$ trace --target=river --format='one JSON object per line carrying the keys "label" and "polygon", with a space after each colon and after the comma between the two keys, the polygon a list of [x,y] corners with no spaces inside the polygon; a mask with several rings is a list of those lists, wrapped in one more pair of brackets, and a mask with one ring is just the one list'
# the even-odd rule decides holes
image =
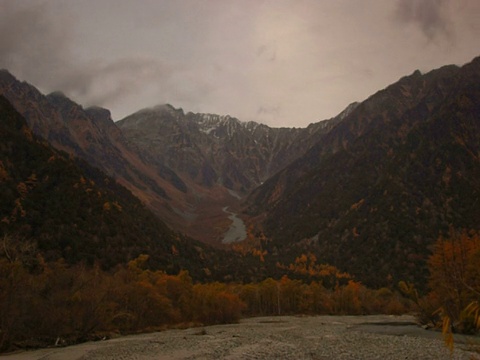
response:
{"label": "river", "polygon": [[242,219],[239,218],[236,213],[229,211],[227,206],[222,209],[225,213],[229,214],[229,219],[233,221],[230,227],[223,236],[222,243],[226,244],[241,241],[247,238],[247,233],[245,225]]}

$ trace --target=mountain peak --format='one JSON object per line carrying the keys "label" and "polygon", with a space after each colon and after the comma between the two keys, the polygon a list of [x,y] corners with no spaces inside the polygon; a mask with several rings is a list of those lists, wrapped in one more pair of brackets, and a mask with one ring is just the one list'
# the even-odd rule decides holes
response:
{"label": "mountain peak", "polygon": [[360,103],[358,102],[352,102],[338,115],[337,116],[338,119],[342,120],[346,118],[348,116],[357,108]]}
{"label": "mountain peak", "polygon": [[416,70],[412,73],[411,77],[418,77],[422,76],[422,75],[421,71],[417,69],[418,70]]}
{"label": "mountain peak", "polygon": [[10,83],[17,80],[8,70],[4,69],[0,69],[0,83]]}
{"label": "mountain peak", "polygon": [[87,114],[95,119],[111,119],[111,114],[110,110],[97,106],[92,106],[84,110]]}
{"label": "mountain peak", "polygon": [[64,99],[68,99],[68,97],[61,91],[54,91],[47,95],[47,98],[54,99],[60,99],[58,100]]}
{"label": "mountain peak", "polygon": [[173,105],[169,104],[162,104],[155,106],[149,110],[153,110],[155,112],[165,112],[174,115],[178,115],[183,116],[184,114],[184,112],[182,108],[175,108]]}
{"label": "mountain peak", "polygon": [[122,121],[135,115],[149,116],[160,117],[167,115],[174,118],[184,117],[184,112],[182,108],[176,108],[170,104],[160,104],[152,107],[144,108],[132,114],[119,121]]}

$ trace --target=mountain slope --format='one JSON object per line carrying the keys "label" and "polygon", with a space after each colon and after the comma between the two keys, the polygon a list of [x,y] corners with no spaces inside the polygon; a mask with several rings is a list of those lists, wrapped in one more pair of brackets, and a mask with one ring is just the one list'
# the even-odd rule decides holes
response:
{"label": "mountain slope", "polygon": [[31,242],[41,251],[46,261],[63,259],[70,264],[80,262],[90,265],[96,263],[107,269],[119,264],[124,264],[142,254],[149,254],[149,267],[175,273],[182,269],[188,270],[195,279],[204,280],[244,279],[252,275],[252,271],[247,271],[239,264],[243,259],[223,251],[219,251],[171,230],[126,189],[102,172],[83,161],[53,148],[44,140],[33,134],[25,120],[4,97],[0,95],[0,239],[6,236],[20,242]]}
{"label": "mountain slope", "polygon": [[[46,139],[56,148],[83,159],[111,176],[127,188],[172,228],[208,243],[219,243],[230,226],[229,213],[224,211],[225,207],[234,208],[239,202],[238,195],[230,191],[235,190],[243,195],[314,143],[314,133],[327,127],[327,122],[312,125],[307,129],[271,129],[263,125],[252,123],[245,125],[236,119],[214,115],[187,114],[168,106],[142,111],[117,124],[112,121],[108,110],[99,108],[85,109],[59,92],[44,96],[35,87],[16,79],[5,70],[0,72],[0,91],[26,119],[29,126],[36,134]],[[300,141],[299,133],[309,135],[310,140]],[[291,146],[293,137],[296,137],[296,145]],[[141,135],[136,138],[135,131]]]}
{"label": "mountain slope", "polygon": [[336,120],[320,122],[301,129],[293,128],[273,128],[253,122],[244,123],[233,117],[208,114],[185,113],[180,109],[176,109],[169,105],[164,105],[149,109],[144,109],[116,123],[131,142],[149,153],[157,162],[166,164],[183,177],[205,187],[211,187],[218,184],[244,195],[301,155],[310,147],[315,144],[320,134],[329,129]]}
{"label": "mountain slope", "polygon": [[451,227],[478,229],[480,216],[480,57],[461,68],[450,66],[422,75],[416,72],[372,96],[357,107],[303,156],[254,191],[247,201],[249,215],[254,216],[268,237],[272,239],[268,250],[290,255],[306,251],[315,251],[319,258],[354,274],[360,279],[372,285],[384,285],[392,280],[408,280],[421,282],[425,280],[425,260],[432,241]]}
{"label": "mountain slope", "polygon": [[49,141],[54,147],[81,158],[114,178],[128,189],[170,226],[190,236],[209,243],[220,243],[232,223],[226,208],[234,209],[238,206],[240,198],[302,154],[351,110],[354,104],[336,118],[310,125],[307,129],[275,129],[254,122],[244,123],[228,116],[186,113],[167,105],[140,111],[117,123],[113,123],[108,110],[99,108],[84,109],[61,93],[57,92],[44,96],[34,87],[24,82],[20,82],[3,69],[0,73],[0,91],[26,119],[29,126],[35,133]]}
{"label": "mountain slope", "polygon": [[[287,128],[273,128],[253,122],[242,122],[233,117],[208,114],[184,113],[182,109],[176,109],[170,105],[163,105],[148,109],[144,109],[116,123],[132,145],[141,149],[148,159],[149,163],[158,166],[163,164],[174,170],[187,184],[190,208],[181,214],[189,221],[181,230],[194,237],[210,243],[218,243],[222,240],[232,222],[227,208],[235,212],[240,203],[240,199],[275,173],[304,153],[318,141],[319,137],[342,119],[345,113],[341,114],[336,118],[312,124],[305,129]],[[353,103],[346,112],[355,107]]]}
{"label": "mountain slope", "polygon": [[185,194],[186,187],[182,180],[171,170],[164,166],[152,167],[137,148],[128,144],[122,133],[111,119],[109,110],[97,108],[84,109],[58,91],[45,97],[34,87],[24,82],[20,82],[4,69],[0,73],[0,91],[25,118],[29,126],[35,133],[48,141],[56,148],[67,152],[84,160],[112,176],[120,183],[130,190],[163,219],[172,224],[182,223],[182,219],[172,210],[172,202],[176,208],[184,208],[186,204]]}

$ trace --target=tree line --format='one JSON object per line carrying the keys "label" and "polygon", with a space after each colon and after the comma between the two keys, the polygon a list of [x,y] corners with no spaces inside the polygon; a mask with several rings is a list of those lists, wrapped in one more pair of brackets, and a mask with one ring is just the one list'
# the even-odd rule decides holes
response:
{"label": "tree line", "polygon": [[[325,273],[325,278],[309,282],[293,279],[285,275],[279,279],[268,278],[260,282],[248,283],[194,282],[188,272],[183,270],[174,275],[162,271],[148,269],[148,255],[141,255],[124,265],[119,265],[107,271],[98,266],[81,263],[69,264],[63,260],[46,261],[32,243],[16,241],[7,235],[0,240],[0,350],[5,351],[14,349],[73,343],[121,334],[158,330],[173,327],[184,327],[237,322],[241,317],[250,316],[300,314],[366,314],[379,313],[400,314],[411,310],[413,302],[402,296],[399,292],[385,288],[374,290],[368,288],[339,272]],[[298,262],[300,268],[305,259],[301,258]]]}
{"label": "tree line", "polygon": [[[287,267],[278,263],[279,268],[291,270],[289,274],[276,279],[270,277],[258,282],[202,282],[195,282],[186,270],[173,274],[148,268],[149,255],[141,255],[125,264],[105,271],[99,264],[90,265],[83,263],[69,264],[63,260],[46,261],[33,243],[19,241],[7,235],[0,239],[0,351],[72,343],[130,333],[158,330],[174,327],[185,327],[238,322],[242,317],[302,314],[316,315],[325,314],[393,314],[416,313],[420,322],[431,326],[443,328],[447,345],[453,346],[452,332],[475,333],[480,329],[480,237],[477,232],[451,232],[449,236],[438,238],[428,262],[430,274],[428,293],[420,294],[412,283],[400,282],[397,287],[371,289],[332,266],[317,264],[313,254],[303,254]],[[311,275],[310,280],[295,277],[307,273]]]}

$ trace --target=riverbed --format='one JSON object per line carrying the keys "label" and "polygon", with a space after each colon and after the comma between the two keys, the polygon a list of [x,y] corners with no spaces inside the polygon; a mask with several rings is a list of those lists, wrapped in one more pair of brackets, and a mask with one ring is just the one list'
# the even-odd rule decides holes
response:
{"label": "riverbed", "polygon": [[110,340],[88,343],[62,348],[44,349],[5,356],[5,360],[102,360],[125,359],[159,360],[200,359],[264,359],[268,360],[287,359],[322,359],[326,360],[345,359],[379,359],[383,360],[416,359],[429,360],[480,359],[479,354],[470,352],[472,346],[465,343],[458,343],[452,353],[445,347],[440,333],[425,330],[415,324],[415,319],[411,316],[398,316],[377,315],[373,316],[297,316],[263,317],[244,319],[239,324],[211,326],[181,330],[171,330],[154,333],[122,337]]}
{"label": "riverbed", "polygon": [[230,211],[228,206],[221,209],[230,216],[228,217],[232,222],[229,228],[222,238],[222,243],[227,244],[241,241],[247,238],[247,233],[245,225],[242,219],[238,217],[236,213]]}

